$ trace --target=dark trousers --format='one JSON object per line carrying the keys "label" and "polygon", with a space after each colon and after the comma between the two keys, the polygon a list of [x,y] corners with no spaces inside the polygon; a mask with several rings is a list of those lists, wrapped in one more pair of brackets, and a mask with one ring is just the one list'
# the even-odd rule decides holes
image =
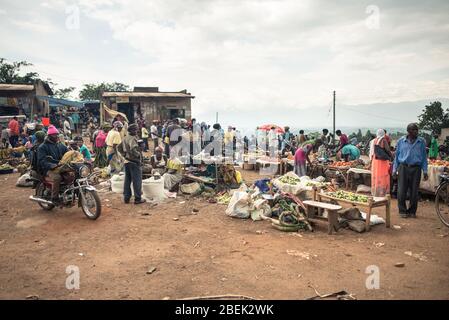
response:
{"label": "dark trousers", "polygon": [[9,141],[11,145],[13,148],[17,147],[19,138],[19,136],[10,136],[9,139]]}
{"label": "dark trousers", "polygon": [[144,150],[146,153],[149,149],[149,147],[148,138],[142,138],[142,139],[144,143]]}
{"label": "dark trousers", "polygon": [[131,183],[133,184],[134,194],[134,201],[140,201],[142,196],[142,169],[140,165],[132,162],[127,162],[129,163],[125,163],[125,170],[124,193],[124,198],[126,202],[131,198],[132,194],[131,187]]}
{"label": "dark trousers", "polygon": [[152,139],[153,143],[153,151],[154,153],[156,149],[159,145],[159,138],[154,138]]}
{"label": "dark trousers", "polygon": [[[404,214],[415,215],[417,210],[418,204],[418,194],[421,177],[421,167],[408,167],[401,164],[398,169],[398,206],[400,214]],[[407,195],[408,193],[409,197],[409,209],[407,209],[406,203]]]}

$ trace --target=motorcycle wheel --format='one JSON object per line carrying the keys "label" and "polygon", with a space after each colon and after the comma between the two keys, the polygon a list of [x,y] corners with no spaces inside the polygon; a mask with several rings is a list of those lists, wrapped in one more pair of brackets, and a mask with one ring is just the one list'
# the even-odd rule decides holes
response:
{"label": "motorcycle wheel", "polygon": [[[40,183],[39,184],[36,189],[36,196],[43,199],[46,199],[45,192],[46,188],[44,184]],[[54,206],[56,205],[50,205],[42,203],[38,203],[40,207],[44,209],[45,210],[49,211],[56,207]]]}
{"label": "motorcycle wheel", "polygon": [[84,213],[88,219],[95,220],[99,218],[101,214],[101,202],[97,192],[95,191],[90,190],[86,190],[84,193],[84,197],[81,198],[81,206]]}

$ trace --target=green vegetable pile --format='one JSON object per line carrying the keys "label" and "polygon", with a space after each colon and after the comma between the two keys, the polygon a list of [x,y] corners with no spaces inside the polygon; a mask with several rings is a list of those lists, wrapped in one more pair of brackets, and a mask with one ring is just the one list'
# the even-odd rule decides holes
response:
{"label": "green vegetable pile", "polygon": [[13,167],[6,163],[7,164],[0,165],[0,170],[9,170],[14,169]]}
{"label": "green vegetable pile", "polygon": [[300,179],[298,178],[286,176],[283,176],[279,178],[279,181],[283,183],[293,185],[297,185],[300,181]]}
{"label": "green vegetable pile", "polygon": [[350,192],[339,190],[339,191],[328,193],[328,195],[338,199],[353,201],[353,202],[368,203],[368,196],[358,194]]}

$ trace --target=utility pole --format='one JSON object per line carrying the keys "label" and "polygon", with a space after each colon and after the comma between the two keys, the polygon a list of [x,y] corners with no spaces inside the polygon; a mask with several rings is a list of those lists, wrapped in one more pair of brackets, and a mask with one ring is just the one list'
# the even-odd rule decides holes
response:
{"label": "utility pole", "polygon": [[216,122],[214,123],[218,123],[218,112],[216,112]]}
{"label": "utility pole", "polygon": [[336,102],[336,91],[333,91],[333,144],[335,144],[335,139],[336,123],[335,106]]}

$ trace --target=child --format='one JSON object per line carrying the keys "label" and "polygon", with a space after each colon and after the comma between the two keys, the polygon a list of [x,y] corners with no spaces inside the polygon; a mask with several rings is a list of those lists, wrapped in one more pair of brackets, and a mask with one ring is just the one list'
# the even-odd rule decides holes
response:
{"label": "child", "polygon": [[79,148],[79,152],[83,155],[84,159],[89,162],[92,162],[92,158],[91,154],[89,150],[85,145],[82,137],[78,136],[76,138],[75,136],[75,141],[76,141]]}

